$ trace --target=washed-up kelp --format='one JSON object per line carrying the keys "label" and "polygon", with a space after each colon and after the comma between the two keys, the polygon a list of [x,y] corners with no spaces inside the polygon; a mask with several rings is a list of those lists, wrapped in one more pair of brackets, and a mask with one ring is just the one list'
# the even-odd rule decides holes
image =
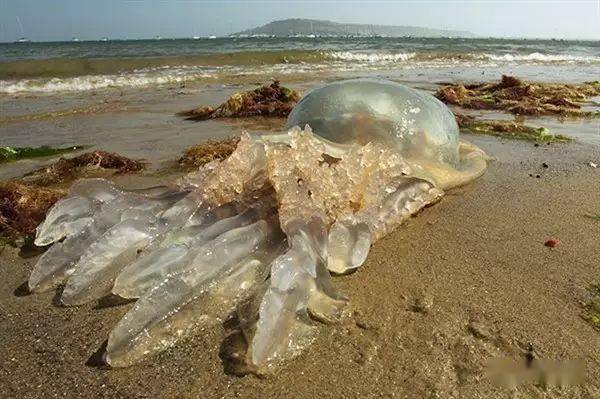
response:
{"label": "washed-up kelp", "polygon": [[40,147],[0,147],[0,163],[30,158],[34,158],[54,156],[78,150],[82,148],[81,146],[76,146],[61,148],[54,148],[47,146],[42,146]]}
{"label": "washed-up kelp", "polygon": [[251,91],[236,93],[227,99],[227,101],[215,108],[208,106],[199,107],[188,111],[181,112],[177,115],[183,116],[191,120],[204,120],[218,118],[247,117],[254,116],[287,117],[300,98],[297,92],[291,89],[281,86],[277,80],[270,85],[261,87]]}
{"label": "washed-up kelp", "polygon": [[13,239],[19,236],[25,236],[34,234],[37,226],[43,220],[47,212],[58,200],[66,195],[66,190],[33,187],[17,182],[0,182],[0,237]]}
{"label": "washed-up kelp", "polygon": [[186,150],[183,155],[179,160],[179,165],[186,167],[198,167],[213,161],[220,161],[225,159],[231,155],[235,149],[239,141],[239,137],[233,137],[219,140],[209,139]]}
{"label": "washed-up kelp", "polygon": [[90,172],[125,173],[137,172],[143,169],[143,163],[115,154],[99,151],[95,151],[72,158],[62,158],[48,166],[33,172],[18,180],[6,182],[0,182],[0,238],[6,239],[10,242],[14,242],[16,238],[29,236],[35,233],[36,227],[43,221],[47,211],[53,206],[55,202],[67,194],[67,190],[63,189],[61,185],[85,176]]}
{"label": "washed-up kelp", "polygon": [[515,77],[503,75],[500,83],[485,83],[466,85],[447,85],[440,88],[436,93],[436,97],[445,103],[459,106],[463,108],[485,110],[501,110],[520,115],[552,115],[570,117],[596,117],[600,115],[599,111],[585,111],[581,110],[582,105],[591,104],[590,97],[600,96],[600,82],[585,83],[580,85],[537,83],[527,83]]}
{"label": "washed-up kelp", "polygon": [[582,318],[592,325],[596,329],[600,332],[600,284],[593,284],[588,287],[586,300],[582,302],[583,307]]}
{"label": "washed-up kelp", "polygon": [[[284,360],[294,357],[315,339],[318,322],[334,323],[344,317],[347,299],[335,291],[330,275],[352,272],[364,264],[373,243],[428,206],[440,200],[446,190],[471,181],[486,171],[486,155],[473,145],[459,141],[457,125],[451,112],[434,97],[391,82],[355,80],[334,83],[311,91],[288,118],[289,130],[281,134],[256,136],[243,133],[234,152],[224,160],[207,163],[180,180],[176,186],[129,192],[101,179],[81,180],[70,188],[69,195],[51,209],[37,231],[36,245],[55,244],[37,261],[29,280],[30,291],[44,291],[65,283],[60,302],[70,307],[97,300],[110,293],[138,300],[110,333],[104,358],[113,368],[132,365],[173,345],[190,332],[235,318],[247,342],[247,352],[236,354],[250,371],[267,372]],[[307,122],[321,129],[314,134]]]}
{"label": "washed-up kelp", "polygon": [[144,168],[144,163],[138,160],[134,160],[115,153],[103,151],[93,151],[71,158],[61,158],[48,166],[35,171],[29,174],[22,179],[24,183],[46,186],[59,183],[80,177],[88,172],[102,170],[111,171],[118,174],[141,172]]}
{"label": "washed-up kelp", "polygon": [[547,128],[541,127],[534,127],[526,125],[522,122],[515,121],[501,120],[475,119],[475,117],[463,114],[455,113],[456,120],[462,132],[467,132],[473,134],[478,134],[489,135],[503,138],[523,140],[550,143],[550,142],[557,143],[567,142],[571,140],[569,137],[562,135],[553,135]]}

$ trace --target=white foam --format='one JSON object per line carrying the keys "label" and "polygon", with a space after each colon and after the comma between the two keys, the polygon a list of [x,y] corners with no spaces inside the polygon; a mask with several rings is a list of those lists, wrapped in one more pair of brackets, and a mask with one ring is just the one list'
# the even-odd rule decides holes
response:
{"label": "white foam", "polygon": [[336,60],[352,61],[359,62],[371,63],[394,62],[400,62],[409,60],[415,57],[416,53],[412,52],[408,53],[374,52],[358,52],[344,51],[342,52],[331,52],[327,55]]}
{"label": "white foam", "polygon": [[482,54],[485,58],[496,61],[519,62],[519,61],[548,62],[550,63],[555,62],[578,63],[595,63],[600,62],[600,57],[557,54],[543,54],[538,52],[534,52],[529,54]]}
{"label": "white foam", "polygon": [[428,68],[464,68],[477,67],[481,68],[496,67],[506,64],[591,64],[600,63],[600,57],[589,56],[533,53],[525,54],[509,54],[463,53],[460,58],[451,53],[435,53],[427,52],[417,53],[395,52],[336,51],[323,53],[327,59],[320,62],[284,63],[257,66],[225,65],[211,67],[205,66],[163,66],[140,69],[131,72],[112,75],[89,75],[65,78],[44,78],[13,80],[0,80],[0,93],[14,94],[31,92],[46,93],[96,90],[114,87],[118,88],[156,86],[181,83],[206,78],[216,78],[241,74],[261,76],[272,74],[310,74],[325,72],[354,72],[383,70],[391,67],[403,69]]}
{"label": "white foam", "polygon": [[600,57],[596,56],[588,56],[569,54],[545,54],[538,52],[534,52],[527,54],[513,54],[509,53],[505,54],[479,53],[450,53],[446,52],[442,53],[428,52],[417,53],[413,52],[378,52],[356,51],[337,51],[324,53],[333,60],[366,64],[378,64],[383,65],[391,63],[399,63],[407,61],[415,62],[424,65],[436,64],[439,65],[452,65],[461,64],[470,65],[469,60],[478,61],[514,62],[553,63],[600,63]]}
{"label": "white foam", "polygon": [[213,77],[213,74],[204,72],[198,73],[183,73],[180,71],[174,70],[163,73],[150,73],[146,72],[122,74],[118,75],[89,75],[67,78],[35,79],[27,79],[7,81],[0,81],[0,93],[6,93],[11,94],[25,92],[40,92],[45,93],[67,91],[82,91],[95,90],[113,87],[139,87],[156,85],[180,83],[201,78],[208,78]]}

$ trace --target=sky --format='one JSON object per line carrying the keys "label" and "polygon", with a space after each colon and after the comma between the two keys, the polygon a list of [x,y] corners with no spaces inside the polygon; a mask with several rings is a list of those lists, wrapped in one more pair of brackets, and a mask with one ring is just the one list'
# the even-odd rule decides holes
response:
{"label": "sky", "polygon": [[70,40],[74,37],[95,40],[103,37],[120,38],[186,37],[215,35],[221,36],[262,25],[276,19],[295,18],[325,19],[343,23],[355,23],[422,26],[432,28],[467,30],[479,36],[582,39],[600,40],[600,0],[478,0],[368,1],[328,0],[322,1],[273,0],[269,1],[241,0],[162,0],[0,0],[0,41],[10,42],[24,36],[35,41]]}

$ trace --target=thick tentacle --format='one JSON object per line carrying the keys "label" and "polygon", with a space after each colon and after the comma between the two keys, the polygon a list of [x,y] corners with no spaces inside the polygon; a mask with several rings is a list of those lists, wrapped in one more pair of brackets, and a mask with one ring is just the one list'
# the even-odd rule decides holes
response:
{"label": "thick tentacle", "polygon": [[[241,214],[221,220],[207,227],[202,224],[198,226],[189,226],[183,229],[178,239],[171,238],[169,246],[162,246],[140,258],[125,268],[115,281],[113,292],[125,298],[138,298],[167,277],[184,269],[190,265],[199,254],[203,254],[220,245],[219,243],[241,235],[237,229],[254,222],[261,216],[266,216],[252,207]],[[253,226],[246,229],[248,234],[254,234],[257,226]]]}
{"label": "thick tentacle", "polygon": [[367,223],[345,219],[336,221],[330,229],[328,239],[328,249],[327,268],[332,272],[338,274],[344,274],[361,266],[367,258],[372,243],[371,232]]}
{"label": "thick tentacle", "polygon": [[91,201],[85,197],[75,196],[62,199],[53,206],[48,213],[43,223],[38,226],[36,230],[36,237],[34,242],[38,246],[44,246],[60,240],[64,238],[78,233],[87,225],[92,222],[93,205]]}
{"label": "thick tentacle", "polygon": [[388,233],[425,207],[438,201],[444,193],[430,183],[422,179],[403,177],[400,181],[395,190],[384,198],[380,205],[366,208],[356,213],[337,220],[330,229],[328,239],[328,253],[327,268],[332,272],[338,274],[347,273],[361,266],[366,259],[370,249],[371,243]]}
{"label": "thick tentacle", "polygon": [[82,232],[77,235],[69,237],[63,241],[55,244],[39,258],[31,274],[28,282],[29,290],[33,292],[43,292],[56,287],[64,281],[71,273],[77,261],[90,245],[110,227],[114,222],[109,224],[105,223],[103,218],[97,217],[92,224],[88,225]]}
{"label": "thick tentacle", "polygon": [[66,305],[79,305],[102,297],[110,292],[115,278],[122,268],[134,260],[140,250],[148,244],[157,230],[153,220],[145,219],[127,219],[112,227],[87,249],[75,266],[73,274],[69,277],[61,298],[62,303]]}
{"label": "thick tentacle", "polygon": [[82,179],[73,184],[69,190],[69,196],[57,202],[49,211],[44,221],[40,224],[36,230],[36,235],[35,244],[39,246],[48,245],[63,238],[75,235],[79,233],[91,222],[95,212],[99,209],[102,204],[112,201],[119,197],[122,197],[123,193],[119,190],[110,182],[104,179]]}
{"label": "thick tentacle", "polygon": [[315,328],[310,322],[309,314],[318,320],[330,322],[341,319],[346,300],[336,294],[329,280],[330,276],[324,266],[324,260],[321,254],[326,253],[326,249],[319,246],[325,241],[320,237],[322,229],[314,228],[319,218],[313,218],[309,224],[299,220],[289,221],[287,234],[290,247],[286,252],[278,257],[271,265],[270,285],[261,302],[258,320],[248,355],[248,361],[262,371],[276,364],[285,358],[295,357],[314,338]]}
{"label": "thick tentacle", "polygon": [[[103,179],[90,179],[91,181],[83,180],[77,183],[73,192],[89,196],[96,199],[90,202],[92,208],[91,222],[79,225],[81,231],[70,230],[70,234],[63,242],[57,243],[40,258],[34,267],[28,283],[30,291],[44,291],[52,288],[61,283],[72,272],[74,265],[91,244],[110,228],[121,221],[124,213],[145,210],[151,213],[155,213],[167,207],[185,193],[161,189],[160,195],[156,197],[150,197],[140,194],[119,191],[111,185],[107,185]],[[65,231],[65,222],[69,227],[74,225],[64,220],[58,223],[50,222],[49,226],[56,231]],[[103,198],[101,203],[98,198]]]}
{"label": "thick tentacle", "polygon": [[132,205],[129,200],[122,198],[102,205],[100,209],[94,216],[93,222],[83,228],[83,230],[77,234],[66,238],[63,242],[57,243],[38,259],[29,280],[29,289],[32,291],[44,291],[52,288],[63,282],[71,273],[76,262],[92,243],[95,241],[111,227],[120,221],[122,213]]}
{"label": "thick tentacle", "polygon": [[206,315],[213,319],[225,317],[240,300],[251,294],[255,286],[264,279],[263,262],[257,260],[266,257],[270,257],[279,245],[281,234],[276,223],[269,223],[263,220],[247,227],[242,227],[224,234],[205,247],[195,258],[192,267],[170,276],[137,301],[133,308],[127,313],[111,333],[107,348],[106,361],[113,366],[120,367],[133,364],[149,354],[163,350],[176,342]]}

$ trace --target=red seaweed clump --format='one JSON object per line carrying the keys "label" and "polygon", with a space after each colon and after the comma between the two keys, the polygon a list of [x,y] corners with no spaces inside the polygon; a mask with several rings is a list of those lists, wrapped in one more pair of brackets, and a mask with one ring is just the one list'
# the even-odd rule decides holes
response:
{"label": "red seaweed clump", "polygon": [[223,139],[208,139],[201,143],[187,149],[179,160],[179,165],[186,167],[198,167],[216,160],[219,161],[226,159],[235,150],[240,139],[239,137],[231,137]]}
{"label": "red seaweed clump", "polygon": [[581,109],[582,105],[592,104],[590,97],[600,95],[600,82],[590,82],[578,85],[538,83],[527,83],[515,77],[503,75],[501,81],[497,83],[483,83],[467,85],[446,85],[437,90],[436,97],[446,103],[470,109],[491,110],[500,110],[520,115],[554,115],[572,117],[595,117],[599,115],[598,111],[585,111]]}
{"label": "red seaweed clump", "polygon": [[54,203],[67,194],[65,189],[47,188],[34,187],[18,182],[0,182],[0,237],[15,238],[19,236],[25,236],[34,234],[37,226],[44,218],[47,212]]}
{"label": "red seaweed clump", "polygon": [[251,91],[236,93],[227,99],[227,101],[215,108],[208,106],[199,107],[191,110],[178,113],[178,115],[183,116],[190,120],[203,120],[219,118],[247,117],[254,116],[285,117],[289,114],[300,98],[299,94],[294,90],[281,86],[278,81],[274,81],[270,86],[263,86]]}
{"label": "red seaweed clump", "polygon": [[36,226],[41,222],[52,205],[66,194],[65,184],[79,178],[87,176],[91,172],[108,172],[121,174],[141,171],[145,167],[142,162],[130,159],[120,155],[103,151],[94,151],[71,158],[62,158],[46,167],[35,171],[20,179],[12,181],[0,182],[0,238],[13,242],[20,237],[25,237],[34,235]]}

